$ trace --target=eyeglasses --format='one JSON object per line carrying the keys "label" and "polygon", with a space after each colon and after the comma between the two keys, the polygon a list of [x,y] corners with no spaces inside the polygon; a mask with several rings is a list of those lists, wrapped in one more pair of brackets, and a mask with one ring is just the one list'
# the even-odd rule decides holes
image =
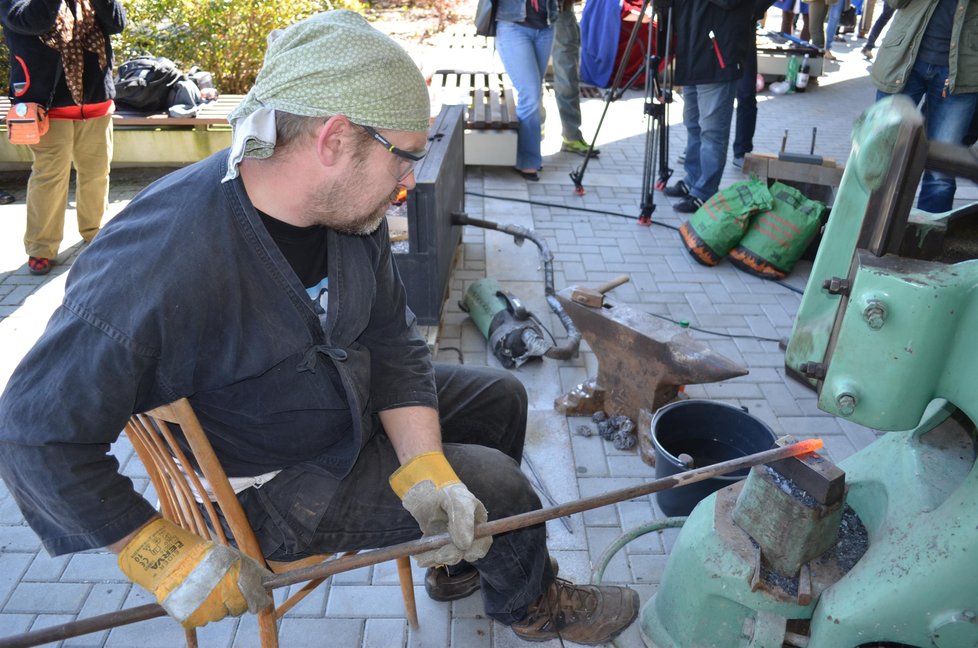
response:
{"label": "eyeglasses", "polygon": [[417,162],[421,160],[425,157],[427,152],[415,153],[398,148],[382,135],[373,128],[366,125],[356,124],[371,136],[374,140],[378,142],[393,155],[399,158],[398,163],[398,171],[397,180],[400,182],[413,172]]}

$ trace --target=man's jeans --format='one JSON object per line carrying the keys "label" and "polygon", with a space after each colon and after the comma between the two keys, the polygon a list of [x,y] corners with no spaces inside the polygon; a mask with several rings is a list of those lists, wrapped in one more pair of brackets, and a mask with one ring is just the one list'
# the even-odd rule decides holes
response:
{"label": "man's jeans", "polygon": [[683,118],[687,133],[687,138],[684,167],[685,173],[684,181],[689,188],[691,194],[704,202],[717,192],[726,160],[734,101],[738,84],[737,80],[728,82],[685,86],[683,94],[684,107]]}
{"label": "man's jeans", "polygon": [[756,41],[749,41],[749,50],[744,61],[742,78],[737,82],[736,97],[736,110],[735,133],[732,149],[735,158],[742,158],[748,153],[753,151],[753,137],[755,133],[758,110],[756,97],[757,57]]}
{"label": "man's jeans", "polygon": [[582,118],[580,104],[580,70],[581,36],[580,27],[573,9],[561,9],[554,24],[554,40],[552,53],[554,76],[555,95],[562,127],[562,137],[567,140],[576,141],[584,140],[580,128]]}
{"label": "man's jeans", "polygon": [[[838,2],[830,7],[828,11],[828,21],[825,36],[825,50],[831,50],[833,42],[836,37],[838,28],[845,2],[844,0],[838,0]],[[884,5],[888,4],[884,1]]]}
{"label": "man's jeans", "polygon": [[878,39],[883,29],[889,21],[895,10],[887,2],[883,2],[882,7],[882,12],[872,26],[867,39],[864,49],[871,51],[875,48]]}
{"label": "man's jeans", "polygon": [[[926,135],[929,140],[961,145],[966,134],[978,103],[978,93],[952,94],[942,96],[950,68],[916,61],[901,93],[907,95],[916,103],[925,98],[923,110],[926,122]],[[917,208],[930,213],[940,213],[948,211],[952,208],[956,184],[954,177],[926,169],[920,187]],[[890,95],[878,90],[877,100]]]}
{"label": "man's jeans", "polygon": [[[312,554],[383,547],[420,538],[418,523],[405,509],[387,481],[400,465],[391,442],[376,419],[375,429],[350,473],[340,481],[327,475],[313,461],[284,470],[264,485],[238,494],[266,556],[275,560],[293,560]],[[541,508],[540,499],[520,469],[526,425],[527,397],[523,385],[508,372],[482,367],[435,365],[444,451],[453,468],[472,493],[483,502],[491,520]],[[541,524],[495,536],[488,555],[473,563],[482,576],[482,593],[486,614],[508,625],[523,618],[527,605],[537,599],[554,578],[548,557],[545,526]]]}
{"label": "man's jeans", "polygon": [[497,24],[496,46],[506,71],[512,81],[517,94],[516,111],[519,123],[516,167],[525,170],[535,170],[542,168],[542,156],[541,151],[542,131],[541,112],[543,79],[549,59],[554,38],[554,28],[538,29],[500,20]]}

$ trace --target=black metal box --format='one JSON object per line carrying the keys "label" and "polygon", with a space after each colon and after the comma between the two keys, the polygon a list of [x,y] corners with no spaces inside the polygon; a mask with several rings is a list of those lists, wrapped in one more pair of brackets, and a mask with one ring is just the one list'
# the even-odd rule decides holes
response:
{"label": "black metal box", "polygon": [[394,259],[406,290],[408,304],[421,325],[438,324],[445,299],[456,250],[461,240],[461,226],[452,225],[452,213],[464,211],[464,172],[463,109],[461,105],[443,106],[430,129],[428,153],[415,170],[416,186],[407,197],[408,252],[400,252],[395,248]]}

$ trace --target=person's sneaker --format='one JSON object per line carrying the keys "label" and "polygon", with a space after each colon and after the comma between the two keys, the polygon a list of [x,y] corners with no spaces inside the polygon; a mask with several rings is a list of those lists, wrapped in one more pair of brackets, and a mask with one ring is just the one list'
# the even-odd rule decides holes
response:
{"label": "person's sneaker", "polygon": [[4,190],[0,189],[0,204],[10,204],[16,202],[16,197],[10,193]]}
{"label": "person's sneaker", "polygon": [[[443,566],[427,568],[425,579],[425,590],[430,598],[437,601],[452,601],[467,597],[479,589],[481,585],[480,574],[474,566],[466,564],[452,569],[454,574],[449,573],[448,568]],[[559,570],[559,566],[555,558],[549,557],[554,575],[556,576]]]}
{"label": "person's sneaker", "polygon": [[831,50],[824,50],[823,55],[824,60],[829,60],[833,61],[837,60],[837,57],[833,54]]}
{"label": "person's sneaker", "polygon": [[744,165],[744,156],[734,156],[732,160],[733,166],[737,168],[742,169]]}
{"label": "person's sneaker", "polygon": [[545,641],[556,638],[582,644],[594,645],[607,643],[628,627],[636,619],[639,608],[639,598],[636,592],[626,587],[610,586],[576,585],[560,578],[554,580],[540,598],[529,605],[526,617],[511,626],[516,635],[527,641]]}
{"label": "person's sneaker", "polygon": [[680,180],[674,184],[665,188],[663,192],[667,196],[681,198],[688,196],[690,193],[689,188],[684,181]]}
{"label": "person's sneaker", "polygon": [[29,256],[28,263],[28,268],[31,275],[47,275],[51,270],[53,264],[52,260],[48,258]]}
{"label": "person's sneaker", "polygon": [[873,60],[873,53],[871,49],[867,47],[864,47],[860,50],[863,57],[867,60]]}
{"label": "person's sneaker", "polygon": [[694,213],[703,205],[703,201],[692,195],[688,195],[672,207],[674,210],[681,213]]}
{"label": "person's sneaker", "polygon": [[[582,139],[580,140],[573,140],[563,139],[561,147],[561,151],[574,153],[581,156],[588,156],[589,144]],[[600,149],[594,148],[591,152],[591,157],[597,157],[600,153]]]}

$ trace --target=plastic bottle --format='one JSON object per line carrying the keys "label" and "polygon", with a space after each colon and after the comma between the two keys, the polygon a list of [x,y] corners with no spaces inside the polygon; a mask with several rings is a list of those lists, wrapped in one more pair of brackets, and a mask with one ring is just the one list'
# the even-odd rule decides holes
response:
{"label": "plastic bottle", "polygon": [[790,55],[788,61],[785,81],[787,82],[789,93],[794,91],[800,64],[797,55]]}
{"label": "plastic bottle", "polygon": [[795,82],[795,90],[798,92],[805,92],[810,78],[810,71],[809,54],[806,53],[797,74]]}

